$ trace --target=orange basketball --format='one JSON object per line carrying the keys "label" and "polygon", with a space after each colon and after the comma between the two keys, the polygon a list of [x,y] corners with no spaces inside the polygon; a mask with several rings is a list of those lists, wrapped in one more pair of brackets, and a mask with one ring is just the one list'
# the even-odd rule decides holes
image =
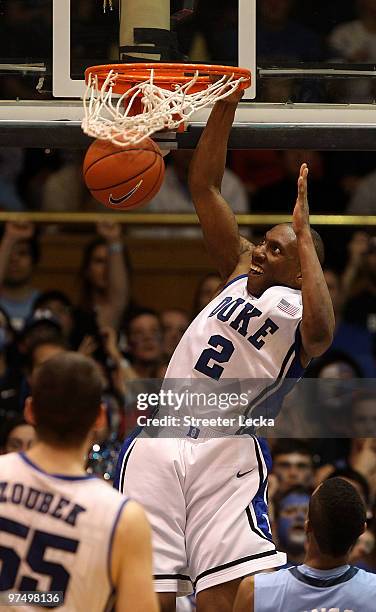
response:
{"label": "orange basketball", "polygon": [[93,142],[86,153],[83,168],[85,182],[93,197],[108,207],[116,210],[136,208],[145,204],[154,197],[160,188],[164,177],[165,168],[162,154],[158,146],[150,138],[146,138],[139,143],[122,148],[115,146],[110,141],[97,140]]}

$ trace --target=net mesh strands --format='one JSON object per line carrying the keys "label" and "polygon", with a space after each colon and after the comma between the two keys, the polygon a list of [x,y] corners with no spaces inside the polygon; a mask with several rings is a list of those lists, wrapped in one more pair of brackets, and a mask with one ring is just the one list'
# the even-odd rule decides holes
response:
{"label": "net mesh strands", "polygon": [[[86,73],[87,86],[84,98],[84,118],[82,124],[83,131],[91,137],[107,140],[119,146],[125,146],[136,143],[160,130],[176,130],[182,127],[192,116],[197,111],[231,95],[239,86],[245,88],[250,82],[249,71],[236,68],[215,66],[197,67],[190,65],[173,74],[165,72],[172,69],[170,65],[160,65],[145,69],[139,64],[132,70],[135,65],[123,64],[121,74],[108,66],[108,74],[103,76],[103,67],[88,69]],[[135,107],[141,112],[135,114]],[[220,74],[224,69],[227,74]]]}

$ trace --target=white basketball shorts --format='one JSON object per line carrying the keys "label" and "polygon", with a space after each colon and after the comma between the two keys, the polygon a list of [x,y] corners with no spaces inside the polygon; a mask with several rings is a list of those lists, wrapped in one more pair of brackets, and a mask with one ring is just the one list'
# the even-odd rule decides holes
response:
{"label": "white basketball shorts", "polygon": [[179,595],[190,594],[193,589],[197,592],[258,571],[286,564],[286,554],[277,552],[271,536],[267,510],[267,467],[262,447],[264,442],[255,437],[246,435],[220,438],[164,438],[154,439],[132,436],[124,445],[119,460],[115,485],[121,492],[143,505],[152,527],[153,537],[155,588],[157,592],[175,592]]}

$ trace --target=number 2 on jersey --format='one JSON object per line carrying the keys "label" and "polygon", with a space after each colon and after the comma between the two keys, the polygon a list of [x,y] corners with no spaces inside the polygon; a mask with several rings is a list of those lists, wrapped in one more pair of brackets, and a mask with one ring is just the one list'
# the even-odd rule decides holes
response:
{"label": "number 2 on jersey", "polygon": [[[217,364],[227,363],[230,359],[235,349],[233,343],[229,340],[220,335],[214,335],[209,339],[208,343],[212,348],[204,349],[195,366],[196,370],[215,380],[219,380],[225,368]],[[212,365],[209,365],[210,360],[217,362]]]}

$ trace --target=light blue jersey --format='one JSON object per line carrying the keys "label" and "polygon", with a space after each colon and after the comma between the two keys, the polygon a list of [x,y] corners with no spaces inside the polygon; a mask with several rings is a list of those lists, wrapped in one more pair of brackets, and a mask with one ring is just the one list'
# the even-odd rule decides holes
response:
{"label": "light blue jersey", "polygon": [[281,570],[274,573],[255,575],[254,606],[255,612],[376,612],[376,575],[348,565],[329,570],[317,570],[305,565]]}

